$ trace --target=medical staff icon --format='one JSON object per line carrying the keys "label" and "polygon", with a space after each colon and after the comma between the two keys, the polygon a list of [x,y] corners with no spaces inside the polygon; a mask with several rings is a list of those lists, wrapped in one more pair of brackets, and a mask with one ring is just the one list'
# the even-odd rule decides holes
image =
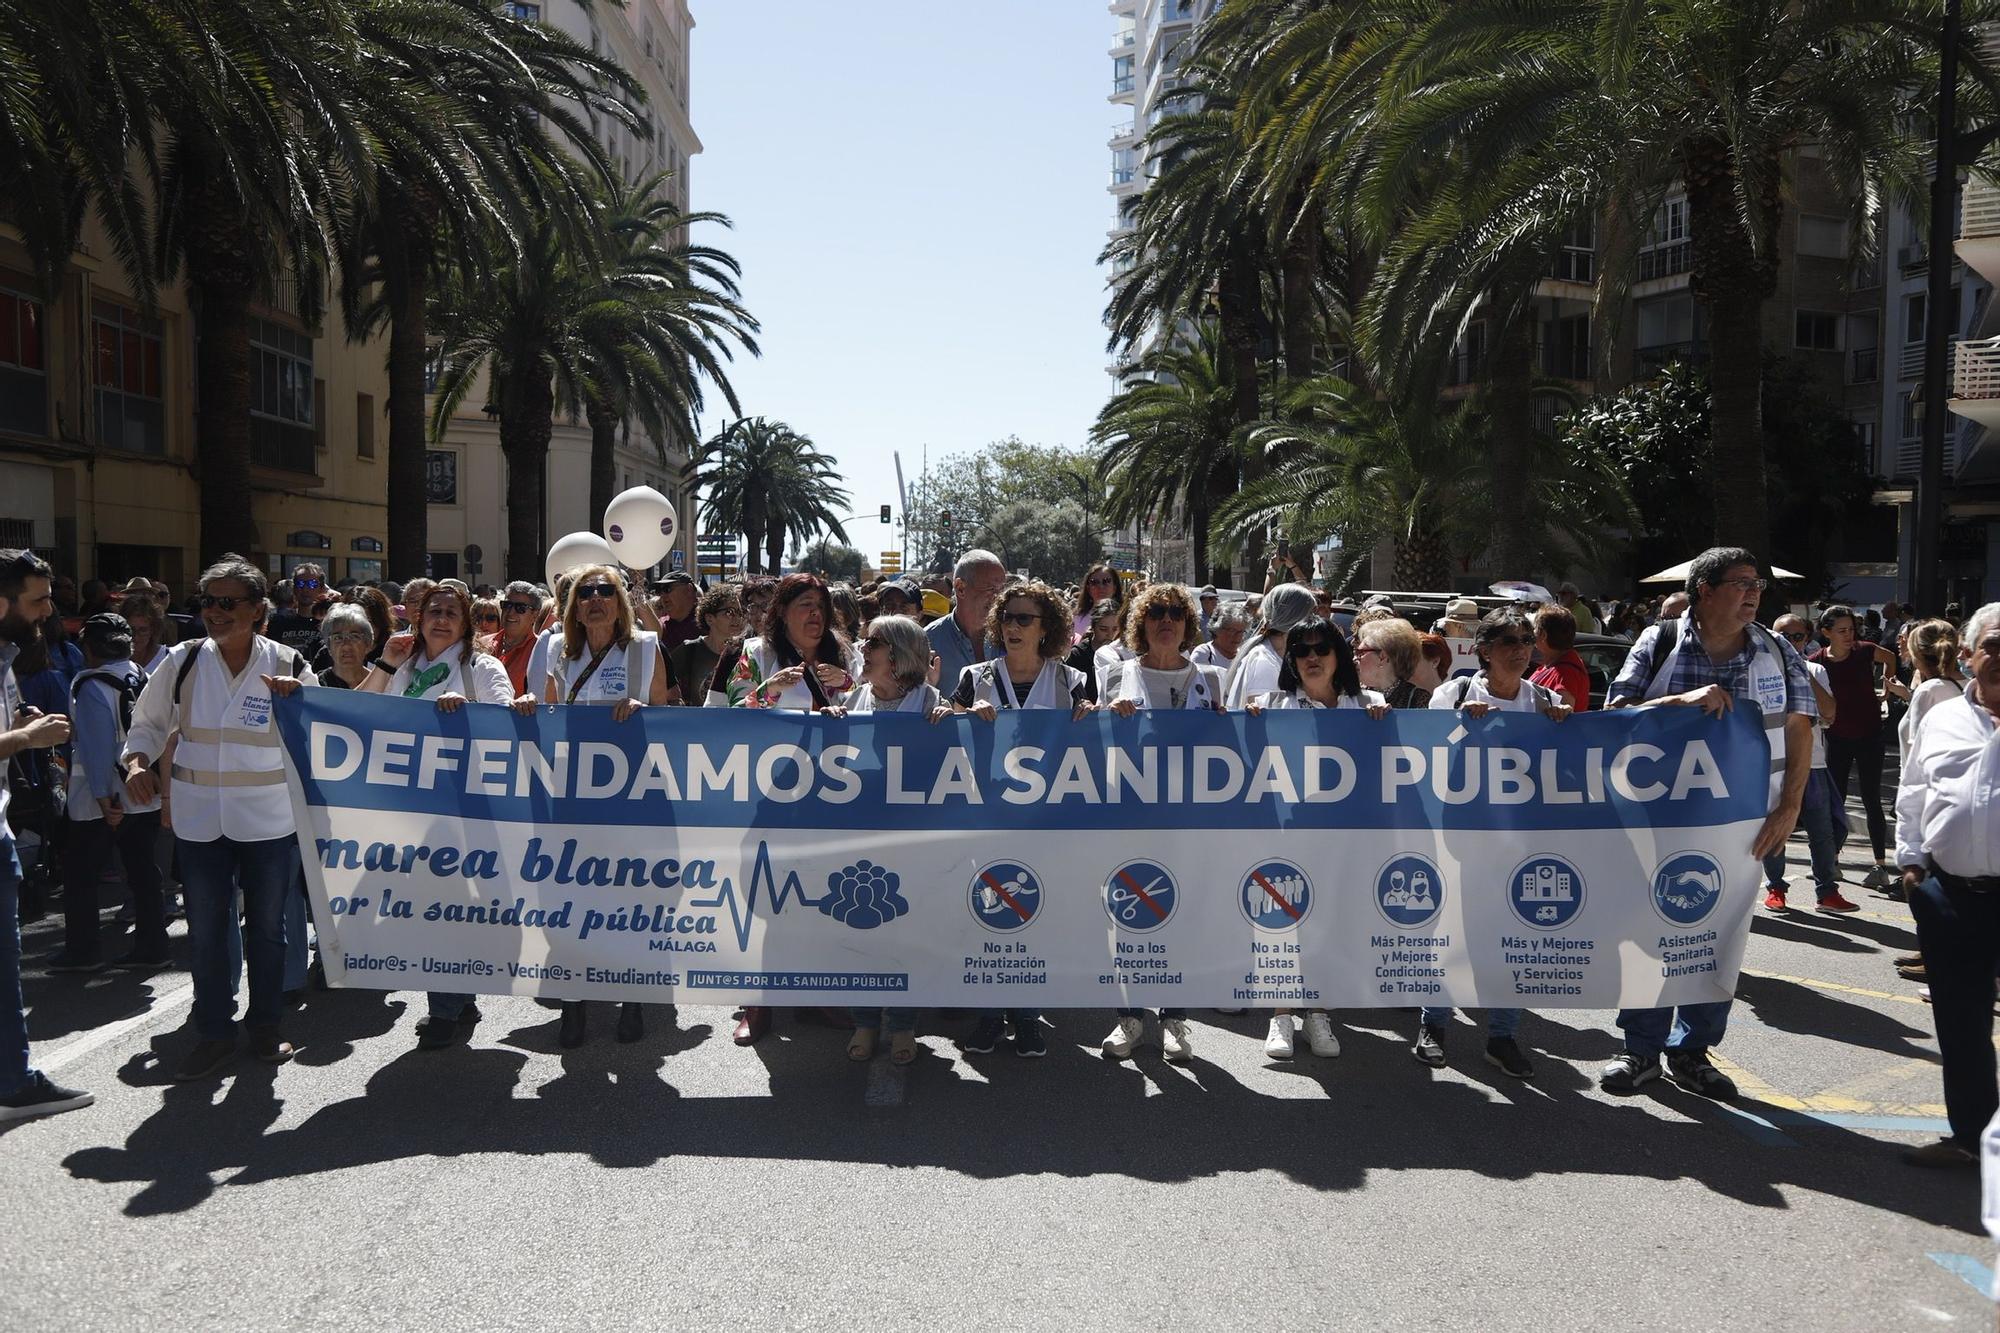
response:
{"label": "medical staff icon", "polygon": [[1581,912],[1585,898],[1585,880],[1572,864],[1560,857],[1544,855],[1531,858],[1515,868],[1507,883],[1508,901],[1516,916],[1531,929],[1544,930],[1566,926]]}
{"label": "medical staff icon", "polygon": [[1014,933],[1022,930],[1039,918],[1043,903],[1043,886],[1039,875],[1029,867],[1014,861],[998,861],[981,868],[969,883],[968,900],[971,913],[981,926],[998,933]]}
{"label": "medical staff icon", "polygon": [[1708,917],[1722,897],[1725,881],[1723,871],[1713,857],[1702,851],[1683,851],[1667,857],[1657,869],[1652,879],[1652,898],[1656,912],[1670,925],[1689,927],[1697,925]]}
{"label": "medical staff icon", "polygon": [[1261,930],[1280,932],[1292,930],[1303,921],[1312,908],[1314,897],[1311,881],[1300,868],[1287,861],[1273,860],[1259,863],[1248,870],[1239,884],[1238,901],[1240,910],[1251,925]]}
{"label": "medical staff icon", "polygon": [[1157,930],[1171,919],[1177,906],[1178,888],[1171,873],[1153,861],[1137,860],[1120,866],[1107,877],[1103,886],[1103,900],[1108,915],[1120,930],[1141,933]]}
{"label": "medical staff icon", "polygon": [[1379,870],[1374,883],[1374,893],[1379,912],[1392,925],[1402,929],[1426,928],[1437,919],[1446,897],[1445,879],[1437,865],[1426,857],[1414,853],[1398,855]]}

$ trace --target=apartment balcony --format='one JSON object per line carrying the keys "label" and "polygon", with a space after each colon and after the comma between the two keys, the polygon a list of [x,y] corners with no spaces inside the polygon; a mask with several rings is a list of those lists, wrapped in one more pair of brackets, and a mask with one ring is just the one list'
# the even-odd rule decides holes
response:
{"label": "apartment balcony", "polygon": [[[1925,345],[1919,342],[1904,344],[1900,352],[1898,371],[1898,379],[1905,382],[1921,381],[1924,373]],[[1952,335],[1948,342],[1955,345],[1961,340],[1957,335]],[[1948,348],[1948,356],[1953,355]]]}
{"label": "apartment balcony", "polygon": [[1975,172],[1963,188],[1959,236],[1953,248],[1965,264],[1990,282],[2000,279],[2000,185]]}
{"label": "apartment balcony", "polygon": [[1113,125],[1110,134],[1110,142],[1114,147],[1128,145],[1137,138],[1138,132],[1135,120],[1127,119]]}
{"label": "apartment balcony", "polygon": [[1985,339],[1960,341],[1954,349],[1953,396],[1948,405],[1951,411],[1989,429],[2000,428],[2000,337]]}

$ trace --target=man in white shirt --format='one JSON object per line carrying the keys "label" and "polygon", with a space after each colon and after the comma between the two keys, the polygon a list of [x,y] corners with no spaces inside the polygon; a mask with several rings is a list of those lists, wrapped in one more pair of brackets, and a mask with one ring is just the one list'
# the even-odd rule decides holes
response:
{"label": "man in white shirt", "polygon": [[2000,1107],[1993,1037],[1996,963],[2000,963],[2000,724],[2000,603],[1989,603],[1973,614],[1963,633],[1970,682],[1963,695],[1932,707],[1917,729],[1909,761],[1904,765],[1896,805],[1896,853],[1925,964],[1940,1051],[1950,1136],[1904,1154],[1906,1163],[1929,1167],[1977,1167],[1981,1134]]}
{"label": "man in white shirt", "polygon": [[282,675],[317,682],[298,653],[260,634],[268,612],[264,574],[242,557],[225,556],[199,579],[201,616],[208,637],[178,646],[140,693],[121,758],[128,800],[138,807],[157,799],[159,784],[151,768],[172,734],[179,734],[172,765],[174,827],[189,926],[194,1021],[199,1039],[174,1072],[178,1081],[206,1079],[236,1055],[235,959],[230,946],[236,891],[241,890],[246,925],[243,954],[248,973],[247,1024],[253,1056],[271,1065],[291,1059],[293,1047],[280,1036],[287,940],[286,905],[302,869],[268,680]]}

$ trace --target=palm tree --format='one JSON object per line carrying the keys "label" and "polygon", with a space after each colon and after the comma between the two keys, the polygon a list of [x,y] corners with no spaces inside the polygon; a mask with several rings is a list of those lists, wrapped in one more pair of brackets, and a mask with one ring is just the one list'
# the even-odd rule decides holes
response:
{"label": "palm tree", "polygon": [[1214,321],[1199,325],[1192,340],[1179,335],[1158,350],[1142,355],[1121,391],[1102,409],[1092,430],[1092,443],[1103,448],[1098,467],[1100,482],[1108,489],[1103,512],[1114,524],[1138,521],[1155,512],[1178,510],[1184,517],[1196,564],[1207,580],[1210,520],[1215,503],[1235,490],[1239,473],[1237,368]]}
{"label": "palm tree", "polygon": [[[1688,198],[1692,289],[1703,311],[1713,367],[1717,539],[1763,551],[1769,544],[1761,414],[1763,308],[1776,292],[1778,238],[1795,150],[1810,144],[1833,185],[1857,201],[1854,231],[1865,249],[1884,199],[1922,197],[1922,146],[1906,130],[1926,118],[1941,30],[1935,5],[1923,0],[1750,0],[1725,5],[1695,0],[1461,0],[1439,8],[1401,58],[1397,78],[1384,88],[1394,126],[1382,169],[1395,172],[1447,142],[1481,166],[1568,160],[1609,209],[1612,241],[1600,283],[1600,307],[1616,308],[1634,272],[1636,250],[1666,192],[1678,183]],[[1992,108],[1995,77],[1969,32],[1961,45],[1962,103],[1975,113]]]}
{"label": "palm tree", "polygon": [[[533,577],[546,546],[543,519],[544,473],[558,405],[598,406],[592,441],[609,440],[623,410],[688,431],[700,396],[697,374],[719,377],[728,337],[749,343],[755,324],[733,299],[733,261],[716,251],[678,243],[601,257],[570,245],[565,222],[544,216],[521,240],[517,254],[478,273],[452,272],[436,293],[432,314],[441,336],[441,363],[430,427],[439,435],[484,371],[508,468],[508,567],[511,577]],[[715,214],[678,217],[682,224],[720,219]],[[599,235],[608,230],[599,209]]]}
{"label": "palm tree", "polygon": [[374,197],[338,218],[342,301],[350,340],[363,341],[387,326],[387,564],[396,569],[420,568],[428,547],[424,483],[426,363],[430,355],[427,307],[430,291],[447,265],[476,268],[490,262],[486,244],[507,244],[529,207],[588,221],[591,180],[611,170],[592,130],[597,114],[638,126],[631,102],[644,102],[643,89],[613,61],[584,49],[557,29],[514,19],[481,0],[368,0],[354,7],[361,57],[352,73],[355,98],[370,109],[362,124],[377,171]]}
{"label": "palm tree", "polygon": [[601,515],[615,494],[615,435],[621,422],[633,418],[665,450],[668,440],[679,441],[691,458],[706,379],[720,390],[733,413],[742,411],[724,368],[736,343],[755,356],[757,323],[740,304],[738,261],[719,249],[686,241],[687,228],[702,223],[730,224],[717,213],[683,214],[668,192],[667,172],[630,186],[614,174],[601,192],[603,287],[584,312],[581,344],[591,358],[561,406],[584,413],[592,431],[590,514]]}
{"label": "palm tree", "polygon": [[[1486,474],[1491,420],[1477,399],[1449,408],[1421,388],[1402,400],[1386,400],[1336,377],[1320,377],[1293,387],[1283,403],[1285,419],[1261,424],[1250,433],[1250,446],[1266,453],[1269,471],[1222,504],[1216,515],[1218,552],[1228,553],[1275,521],[1298,533],[1339,536],[1341,546],[1333,581],[1338,586],[1385,539],[1394,551],[1393,581],[1401,588],[1449,588],[1452,557],[1479,553],[1493,540],[1495,519]],[[1609,529],[1628,520],[1631,509],[1614,471],[1602,461],[1543,435],[1538,444],[1527,544],[1541,563],[1558,570],[1591,553]]]}
{"label": "palm tree", "polygon": [[844,543],[848,540],[841,518],[851,500],[848,492],[838,484],[837,462],[785,423],[758,417],[738,419],[706,443],[700,458],[709,492],[703,503],[703,525],[710,532],[742,532],[748,548],[746,573],[761,573],[760,553],[772,573],[779,571],[787,538],[802,544],[823,530]]}

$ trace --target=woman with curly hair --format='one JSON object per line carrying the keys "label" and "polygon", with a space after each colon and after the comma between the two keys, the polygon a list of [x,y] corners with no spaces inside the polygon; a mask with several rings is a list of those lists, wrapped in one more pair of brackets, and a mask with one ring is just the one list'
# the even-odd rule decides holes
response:
{"label": "woman with curly hair", "polygon": [[[1003,646],[1003,656],[964,667],[952,696],[952,708],[990,722],[996,720],[1001,709],[1064,709],[1077,719],[1091,713],[1086,676],[1063,661],[1070,647],[1073,622],[1070,608],[1048,585],[1032,580],[1011,585],[996,599],[986,629],[988,641]],[[999,1044],[1008,1021],[1013,1024],[1015,1054],[1028,1059],[1047,1054],[1040,1009],[981,1010],[972,1033],[960,1041],[960,1049],[969,1054],[990,1053]]]}

